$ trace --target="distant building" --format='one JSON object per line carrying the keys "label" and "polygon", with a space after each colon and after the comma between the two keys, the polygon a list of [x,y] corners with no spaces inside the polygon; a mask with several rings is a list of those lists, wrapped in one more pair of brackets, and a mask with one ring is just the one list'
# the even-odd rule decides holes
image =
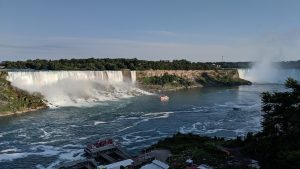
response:
{"label": "distant building", "polygon": [[211,64],[217,68],[221,68],[221,65],[215,64]]}

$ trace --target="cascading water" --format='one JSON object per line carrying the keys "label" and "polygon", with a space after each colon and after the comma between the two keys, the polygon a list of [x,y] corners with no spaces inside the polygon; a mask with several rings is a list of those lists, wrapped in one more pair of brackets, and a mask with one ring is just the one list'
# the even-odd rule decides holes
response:
{"label": "cascading water", "polygon": [[283,84],[289,77],[292,78],[296,80],[300,80],[300,69],[284,69],[280,68],[280,65],[279,65],[270,59],[272,58],[264,57],[263,57],[261,61],[254,64],[252,68],[248,69],[239,69],[238,71],[240,78],[251,81],[251,82],[259,84]]}
{"label": "cascading water", "polygon": [[136,71],[132,71],[130,72],[131,74],[131,82],[134,83],[136,82]]}
{"label": "cascading water", "polygon": [[135,87],[134,84],[136,80],[136,71],[131,71],[128,75],[121,71],[28,71],[24,72],[8,72],[7,80],[11,82],[13,86],[31,92],[38,92],[42,94],[48,102],[50,107],[65,106],[77,106],[90,105],[98,102],[130,97],[147,93]]}

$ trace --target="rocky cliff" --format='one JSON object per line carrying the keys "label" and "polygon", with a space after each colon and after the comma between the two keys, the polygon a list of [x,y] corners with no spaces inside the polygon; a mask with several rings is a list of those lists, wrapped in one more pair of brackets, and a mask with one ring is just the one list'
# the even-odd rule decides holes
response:
{"label": "rocky cliff", "polygon": [[138,80],[144,77],[158,76],[162,76],[165,74],[174,75],[187,79],[194,80],[198,77],[205,73],[211,76],[224,76],[229,75],[233,78],[239,78],[239,75],[237,70],[235,69],[225,69],[223,70],[150,70],[140,71],[136,71],[136,75]]}
{"label": "rocky cliff", "polygon": [[[228,86],[247,85],[251,84],[251,82],[244,80],[240,78],[237,69],[224,69],[222,70],[155,70],[137,71],[136,74],[137,80],[140,84],[145,86],[146,88],[164,90],[168,90],[186,88],[194,87],[209,86]],[[180,83],[175,81],[174,82],[169,82],[164,80],[166,75],[176,76],[181,81],[185,80],[185,83]],[[159,83],[152,84],[150,83],[154,81]]]}

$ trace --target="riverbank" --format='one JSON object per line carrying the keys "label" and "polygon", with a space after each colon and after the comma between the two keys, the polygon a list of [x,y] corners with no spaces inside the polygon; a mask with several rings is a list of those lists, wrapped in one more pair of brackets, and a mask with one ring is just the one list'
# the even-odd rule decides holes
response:
{"label": "riverbank", "polygon": [[26,108],[22,110],[16,111],[10,111],[4,112],[0,112],[0,117],[3,116],[19,115],[25,113],[34,112],[40,110],[46,109],[49,107],[47,106],[42,106],[40,107],[30,108]]}
{"label": "riverbank", "polygon": [[10,82],[6,80],[7,74],[8,76],[7,72],[1,71],[0,72],[0,116],[14,115],[38,110],[47,108],[47,105],[43,102],[43,98],[40,94],[36,93],[35,94],[31,94],[25,91],[19,89],[12,86]]}

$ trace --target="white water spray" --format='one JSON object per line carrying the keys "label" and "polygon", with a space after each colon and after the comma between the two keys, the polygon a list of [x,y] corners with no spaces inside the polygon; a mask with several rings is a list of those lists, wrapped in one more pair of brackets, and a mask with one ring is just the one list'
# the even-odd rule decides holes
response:
{"label": "white water spray", "polygon": [[282,69],[275,66],[275,63],[269,60],[265,59],[264,59],[260,62],[255,63],[253,67],[249,69],[240,69],[238,70],[240,78],[251,81],[251,82],[259,84],[283,84],[289,77],[293,78],[297,80],[300,80],[300,70],[298,69]]}
{"label": "white water spray", "polygon": [[122,71],[37,71],[27,72],[8,72],[7,80],[9,80],[12,84],[12,85],[24,90],[31,92],[38,92],[42,94],[48,102],[50,107],[65,106],[80,106],[93,104],[97,102],[120,99],[148,93],[135,87],[136,75],[135,71],[130,72],[129,76],[125,76]]}

